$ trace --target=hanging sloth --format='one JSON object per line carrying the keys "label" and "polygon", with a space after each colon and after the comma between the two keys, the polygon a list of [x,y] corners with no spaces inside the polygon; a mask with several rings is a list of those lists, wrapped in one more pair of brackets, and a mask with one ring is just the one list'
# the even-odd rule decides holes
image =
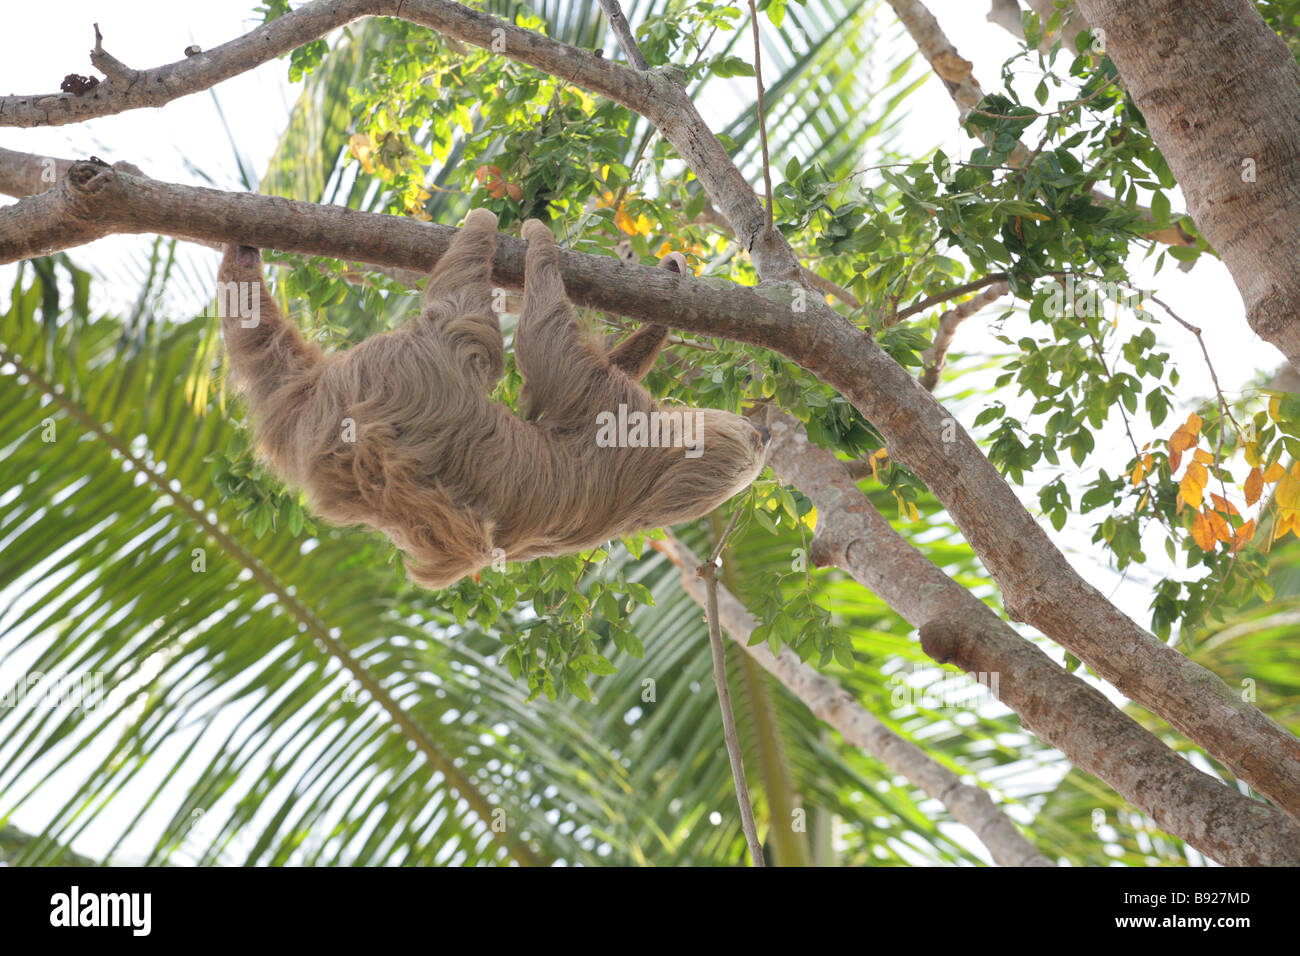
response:
{"label": "hanging sloth", "polygon": [[[307,343],[278,310],[263,283],[259,250],[246,246],[227,246],[219,275],[222,290],[242,289],[244,308],[230,308],[228,296],[217,296],[235,383],[249,403],[262,453],[284,481],[305,490],[313,512],[333,524],[366,526],[386,534],[404,553],[412,580],[428,588],[443,588],[497,560],[518,561],[585,550],[636,530],[671,525],[704,515],[750,484],[762,468],[768,434],[741,416],[717,410],[660,408],[639,383],[654,363],[668,333],[662,325],[646,324],[610,352],[583,333],[561,280],[554,237],[540,220],[525,221],[521,233],[528,242],[522,309],[515,338],[516,361],[524,379],[522,417],[488,397],[504,370],[504,346],[489,280],[497,233],[494,213],[474,209],[429,278],[419,316],[405,326],[330,355]],[[686,261],[672,253],[660,265],[681,272]]]}

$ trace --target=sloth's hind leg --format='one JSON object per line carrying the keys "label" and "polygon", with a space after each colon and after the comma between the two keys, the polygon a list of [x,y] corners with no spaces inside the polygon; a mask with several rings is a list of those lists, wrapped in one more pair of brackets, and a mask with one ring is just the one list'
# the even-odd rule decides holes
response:
{"label": "sloth's hind leg", "polygon": [[603,407],[610,378],[607,361],[596,346],[582,333],[577,316],[567,298],[559,269],[555,240],[549,229],[538,220],[529,220],[523,224],[522,234],[529,243],[526,256],[523,304],[516,336],[516,361],[525,379],[523,400],[527,417],[546,421],[562,427],[577,427],[598,408]]}
{"label": "sloth's hind leg", "polygon": [[424,294],[425,311],[449,316],[468,312],[483,313],[492,311],[491,267],[497,241],[497,217],[488,209],[474,209],[467,214],[465,222],[432,272]]}

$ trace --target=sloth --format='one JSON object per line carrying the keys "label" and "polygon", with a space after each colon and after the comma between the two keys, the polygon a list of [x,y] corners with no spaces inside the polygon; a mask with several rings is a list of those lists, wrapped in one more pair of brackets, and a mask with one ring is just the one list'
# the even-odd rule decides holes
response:
{"label": "sloth", "polygon": [[[585,333],[563,287],[553,233],[537,219],[521,226],[527,245],[522,306],[515,336],[515,359],[524,381],[521,416],[489,397],[504,370],[504,345],[489,279],[498,230],[494,213],[473,209],[428,279],[418,317],[394,330],[328,355],[306,341],[280,313],[263,282],[259,249],[227,245],[219,274],[218,307],[235,385],[248,403],[261,455],[287,484],[304,490],[312,513],[336,525],[362,525],[385,534],[404,554],[410,579],[431,590],[446,587],[492,563],[585,551],[622,535],[699,518],[751,484],[763,467],[769,434],[743,417],[722,410],[660,407],[640,383],[665,343],[667,327],[646,323],[611,351]],[[674,252],[661,265],[680,272],[685,260]]]}

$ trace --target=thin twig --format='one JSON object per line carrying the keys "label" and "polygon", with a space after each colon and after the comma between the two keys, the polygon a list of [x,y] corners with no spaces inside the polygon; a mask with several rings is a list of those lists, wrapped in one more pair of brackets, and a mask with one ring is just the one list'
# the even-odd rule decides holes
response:
{"label": "thin twig", "polygon": [[738,507],[733,513],[707,563],[711,566],[717,565],[716,564],[724,549],[727,541],[743,509]]}
{"label": "thin twig", "polygon": [[725,653],[721,632],[716,575],[718,560],[742,510],[737,507],[717,544],[709,560],[697,569],[697,575],[704,580],[706,588],[706,609],[713,665],[713,674],[723,721],[725,741],[744,832],[751,859],[751,866],[758,867],[765,866],[744,771],[743,763],[726,674]]}
{"label": "thin twig", "polygon": [[958,326],[985,306],[997,300],[1009,290],[1008,283],[1000,282],[991,285],[970,299],[948,310],[940,317],[938,329],[932,346],[923,353],[924,369],[920,379],[922,386],[932,392],[938,383],[940,375],[945,365],[948,351],[954,339]]}
{"label": "thin twig", "polygon": [[901,321],[928,308],[964,294],[975,291],[998,282],[1007,280],[1008,276],[1005,272],[995,272],[929,297],[898,312],[895,321]]}
{"label": "thin twig", "polygon": [[754,43],[755,71],[757,90],[757,108],[766,196],[766,235],[771,236],[773,229],[773,190],[771,177],[764,100],[764,88],[762,80],[760,37],[756,0],[749,0]]}
{"label": "thin twig", "polygon": [[629,61],[638,70],[644,71],[649,68],[648,62],[640,50],[634,38],[629,24],[621,9],[618,0],[600,0],[600,4],[606,15],[613,32]]}

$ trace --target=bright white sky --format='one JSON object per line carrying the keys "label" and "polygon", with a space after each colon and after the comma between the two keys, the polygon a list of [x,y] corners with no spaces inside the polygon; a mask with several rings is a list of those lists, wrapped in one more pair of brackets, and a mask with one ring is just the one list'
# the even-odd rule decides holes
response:
{"label": "bright white sky", "polygon": [[[153,111],[135,111],[74,126],[28,130],[0,128],[0,147],[69,158],[96,155],[108,161],[130,160],[158,179],[206,185],[193,171],[203,169],[219,188],[239,188],[230,144],[232,139],[261,176],[297,92],[288,84],[283,60],[223,83],[214,93],[199,93]],[[128,65],[147,67],[179,59],[185,46],[196,43],[207,50],[249,29],[255,0],[209,0],[203,3],[178,3],[173,0],[47,0],[41,3],[7,4],[0,44],[0,93],[52,93],[67,72],[93,73],[87,54],[93,43],[93,22],[99,22],[107,49]],[[1189,274],[1168,267],[1151,286],[1188,320],[1202,327],[1225,389],[1237,389],[1261,369],[1271,370],[1281,364],[1281,354],[1254,335],[1245,322],[1241,302],[1224,267],[1208,258]],[[1152,564],[1122,580],[1089,542],[1094,517],[1076,518],[1057,539],[1080,570],[1144,626],[1149,622],[1150,583],[1167,573],[1162,546],[1147,547]],[[1000,64],[1015,51],[1015,43],[1005,31],[985,21],[986,0],[931,0],[929,5],[986,88],[996,87]],[[934,79],[911,99],[901,146],[911,155],[923,155],[938,144],[951,156],[969,156],[971,141],[958,130],[956,111],[942,85]],[[72,252],[83,265],[97,264],[108,281],[95,284],[103,305],[134,300],[138,287],[133,278],[111,285],[132,239],[115,237]],[[1189,400],[1210,394],[1210,379],[1194,340],[1171,322],[1160,330],[1161,342],[1176,356],[1183,379],[1179,392]],[[958,336],[956,351],[999,350],[978,319],[969,321]],[[1113,462],[1128,445],[1121,429],[1108,429],[1098,440],[1099,453],[1114,448]],[[194,263],[215,273],[216,253],[196,249]],[[29,829],[39,829],[40,821],[28,810],[13,821]],[[14,266],[0,266],[0,290],[11,288]],[[969,425],[980,405],[959,408],[958,418]],[[99,844],[89,833],[77,846],[93,853]],[[1022,499],[1037,514],[1036,494],[1024,489]],[[1134,280],[1145,284],[1149,274],[1135,261]],[[702,111],[709,118],[731,111],[710,109],[706,102]],[[624,3],[633,23],[636,4]],[[1139,443],[1158,436],[1138,432]]]}

